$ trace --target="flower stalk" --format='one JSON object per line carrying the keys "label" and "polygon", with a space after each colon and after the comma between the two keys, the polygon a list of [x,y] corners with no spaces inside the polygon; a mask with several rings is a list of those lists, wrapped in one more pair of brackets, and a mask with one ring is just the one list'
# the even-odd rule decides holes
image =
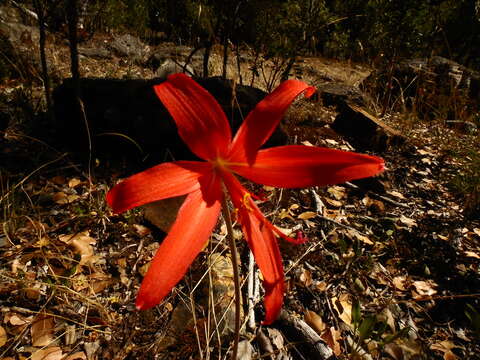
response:
{"label": "flower stalk", "polygon": [[238,258],[236,245],[234,236],[230,210],[228,205],[226,193],[222,202],[222,213],[226,224],[227,232],[227,236],[231,258],[233,273],[235,296],[235,317],[234,340],[232,351],[232,359],[235,360],[237,359],[238,347],[240,335],[240,326],[241,304],[241,297],[240,280]]}

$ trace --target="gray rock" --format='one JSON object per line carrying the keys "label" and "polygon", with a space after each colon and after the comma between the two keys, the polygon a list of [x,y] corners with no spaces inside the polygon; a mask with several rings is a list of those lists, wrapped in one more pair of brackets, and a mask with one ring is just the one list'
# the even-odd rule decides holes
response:
{"label": "gray rock", "polygon": [[145,58],[147,58],[150,52],[150,48],[146,45],[138,38],[128,34],[120,35],[115,37],[113,41],[108,44],[108,47],[114,51],[118,56],[129,57],[137,61],[144,61]]}
{"label": "gray rock", "polygon": [[156,77],[164,80],[170,75],[176,73],[184,73],[190,76],[196,75],[196,71],[189,65],[182,62],[171,60],[173,59],[168,59],[162,63],[158,68],[155,73]]}

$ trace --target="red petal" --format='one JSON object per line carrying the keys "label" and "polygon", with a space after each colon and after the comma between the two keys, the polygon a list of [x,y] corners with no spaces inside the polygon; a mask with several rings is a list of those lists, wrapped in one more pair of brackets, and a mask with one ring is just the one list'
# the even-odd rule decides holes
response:
{"label": "red petal", "polygon": [[200,190],[194,192],[188,195],[178,214],[177,218],[169,233],[160,246],[141,285],[136,301],[136,305],[139,310],[148,309],[160,303],[163,299],[182,278],[193,261],[204,247],[218,219],[222,194],[220,185],[217,180],[215,185],[208,190],[211,197],[216,197],[217,201],[210,206],[205,201]]}
{"label": "red petal", "polygon": [[156,166],[130,177],[113,187],[107,194],[107,201],[115,213],[120,213],[135,207],[148,203],[163,199],[187,194],[200,188],[199,178],[211,171],[211,165],[207,163],[197,162],[177,161],[179,162],[167,163]]}
{"label": "red petal", "polygon": [[170,113],[177,125],[179,134],[194,154],[203,159],[207,160],[214,159],[219,155],[225,155],[231,140],[231,132],[229,124],[222,109],[213,96],[193,80],[189,77],[183,74],[175,74],[168,77],[168,80],[154,87],[155,92]]}
{"label": "red petal", "polygon": [[276,147],[259,151],[255,162],[252,166],[236,164],[228,166],[231,170],[252,181],[266,185],[287,188],[298,188],[334,184],[375,175],[383,171],[384,167],[384,160],[378,157],[332,149],[297,145]]}
{"label": "red petal", "polygon": [[284,285],[283,265],[276,238],[272,229],[273,226],[264,217],[251,199],[244,195],[249,193],[244,189],[235,177],[227,173],[222,176],[230,194],[235,207],[238,209],[239,219],[248,244],[254,255],[257,264],[263,276],[263,282],[265,290],[265,299],[264,301],[266,314],[263,323],[267,325],[272,323],[278,317],[283,303]]}
{"label": "red petal", "polygon": [[310,96],[314,93],[315,89],[300,81],[296,80],[289,80],[284,82],[280,85],[251,111],[240,127],[233,141],[229,155],[230,161],[235,162],[243,161],[247,160],[250,164],[254,161],[256,153],[259,149],[271,135],[279,123],[288,107],[297,96],[304,92],[306,97]]}

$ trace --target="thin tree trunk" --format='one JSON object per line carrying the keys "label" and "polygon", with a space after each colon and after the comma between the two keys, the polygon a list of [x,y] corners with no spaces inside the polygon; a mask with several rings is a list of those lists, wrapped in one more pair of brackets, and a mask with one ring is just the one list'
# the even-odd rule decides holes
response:
{"label": "thin tree trunk", "polygon": [[223,61],[222,78],[225,79],[227,78],[227,73],[228,55],[228,38],[227,34],[224,35],[223,44]]}
{"label": "thin tree trunk", "polygon": [[39,26],[39,46],[42,71],[42,78],[44,85],[45,94],[47,107],[47,113],[50,118],[52,112],[50,88],[50,81],[48,73],[48,67],[46,59],[45,47],[46,41],[45,16],[45,9],[43,5],[40,0],[35,0],[34,2],[35,10],[37,14]]}
{"label": "thin tree trunk", "polygon": [[211,40],[207,40],[206,44],[205,49],[203,60],[203,77],[205,78],[209,76],[209,71],[208,67],[209,63],[209,59],[212,46],[212,42]]}
{"label": "thin tree trunk", "polygon": [[235,46],[236,59],[237,65],[237,69],[239,84],[242,85],[243,85],[243,80],[241,70],[241,61],[240,48],[238,44],[238,42]]}
{"label": "thin tree trunk", "polygon": [[[79,67],[78,48],[78,44],[77,29],[78,23],[77,0],[67,0],[67,12],[68,30],[68,34],[70,46],[71,68],[72,77],[77,86],[80,76]],[[79,93],[76,94],[79,95]]]}

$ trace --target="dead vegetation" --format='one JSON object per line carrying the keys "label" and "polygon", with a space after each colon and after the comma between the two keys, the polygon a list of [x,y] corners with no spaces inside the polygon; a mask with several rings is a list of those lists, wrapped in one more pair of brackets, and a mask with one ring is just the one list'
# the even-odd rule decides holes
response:
{"label": "dead vegetation", "polygon": [[[471,201],[478,205],[478,135],[464,133],[434,120],[427,122],[409,120],[410,113],[396,113],[381,119],[407,136],[409,145],[394,147],[379,155],[384,156],[388,169],[378,178],[324,188],[285,190],[258,187],[252,190],[266,200],[259,205],[270,221],[287,232],[300,231],[310,240],[300,247],[281,243],[287,280],[287,291],[284,309],[290,322],[302,320],[339,359],[474,359],[480,352],[480,222]],[[1,301],[0,350],[1,359],[226,359],[230,348],[233,287],[223,224],[219,224],[208,245],[184,279],[161,305],[149,311],[137,312],[133,306],[137,289],[164,233],[146,221],[141,211],[131,211],[124,215],[113,215],[104,202],[106,192],[125,172],[124,167],[117,168],[93,159],[89,170],[69,156],[28,135],[28,131],[40,110],[41,87],[37,80],[30,88],[20,79],[2,84],[2,98],[9,108],[10,124],[0,141],[1,231],[0,297]],[[244,308],[241,349],[244,359],[314,359],[308,349],[313,337],[292,330],[285,319],[265,329],[258,324],[262,318],[260,275],[253,267],[248,251],[240,238]],[[285,127],[292,142],[352,150],[352,145],[325,126],[331,124],[337,111],[318,102],[298,102],[289,113]],[[125,58],[96,59],[85,57],[80,60],[83,77],[153,77],[153,71]],[[304,80],[324,78],[354,84],[369,71],[361,67],[324,59],[309,59],[305,62],[313,73]],[[60,39],[48,51],[57,79],[68,76],[68,49]],[[212,64],[213,74],[221,73],[220,58]]]}

